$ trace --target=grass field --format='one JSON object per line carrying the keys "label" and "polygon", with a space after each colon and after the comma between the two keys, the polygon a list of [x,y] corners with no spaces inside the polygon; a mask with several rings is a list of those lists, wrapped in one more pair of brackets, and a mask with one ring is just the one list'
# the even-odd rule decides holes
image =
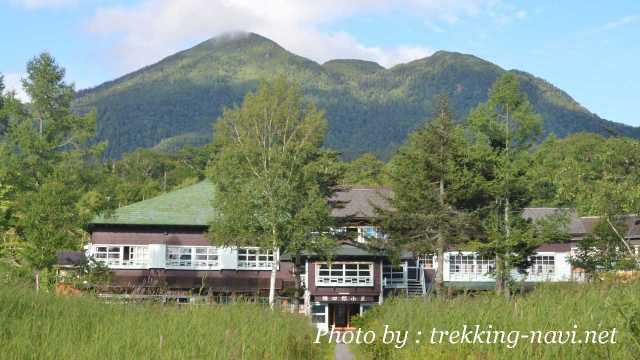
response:
{"label": "grass field", "polygon": [[62,298],[46,294],[34,295],[31,290],[0,283],[0,358],[5,359],[242,359],[326,359],[333,353],[329,345],[313,345],[315,332],[308,318],[279,311],[270,311],[265,305],[237,304],[212,306],[130,305],[105,304],[94,298]]}
{"label": "grass field", "polygon": [[[541,286],[528,294],[510,301],[494,295],[461,296],[448,300],[413,298],[398,298],[366,313],[357,325],[377,332],[376,341],[371,345],[350,346],[362,359],[583,359],[640,359],[640,282],[626,284],[605,282],[584,285],[576,284],[552,284]],[[617,328],[616,344],[532,344],[523,338],[511,349],[505,345],[481,344],[460,344],[460,339],[454,339],[458,344],[448,344],[448,337],[443,337],[443,344],[431,344],[432,329],[452,331],[461,330],[464,325],[480,325],[481,331],[491,325],[495,329],[510,331],[519,329],[523,333],[535,330],[545,332],[551,330],[572,331],[575,323],[576,339],[582,339],[585,330],[599,331]],[[409,330],[406,344],[401,350],[381,343],[385,324],[392,330]],[[439,342],[441,334],[437,332],[434,341]],[[418,337],[418,331],[422,331],[422,335]]]}

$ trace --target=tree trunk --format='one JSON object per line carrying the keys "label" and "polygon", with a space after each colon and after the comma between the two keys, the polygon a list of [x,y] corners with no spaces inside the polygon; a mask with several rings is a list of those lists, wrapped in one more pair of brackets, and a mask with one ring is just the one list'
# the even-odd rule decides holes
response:
{"label": "tree trunk", "polygon": [[[507,195],[505,198],[504,220],[505,224],[505,234],[506,246],[507,252],[510,251],[509,240],[510,242],[510,224],[509,220],[510,206],[509,198]],[[510,272],[511,270],[508,265],[505,261],[505,256],[502,259],[502,275],[501,273],[502,289],[504,294],[506,298],[510,298],[510,290],[506,283],[508,278],[510,277]],[[511,255],[508,252],[506,255],[507,256]]]}
{"label": "tree trunk", "polygon": [[277,258],[278,252],[277,243],[276,239],[277,233],[275,226],[272,230],[272,235],[273,237],[272,242],[273,260],[271,270],[270,282],[269,295],[269,306],[273,311],[275,304],[275,291],[277,272],[277,268],[279,259]]}
{"label": "tree trunk", "polygon": [[36,292],[39,292],[40,288],[40,272],[39,270],[35,272],[35,288]]}
{"label": "tree trunk", "polygon": [[299,276],[298,267],[300,266],[299,261],[300,263],[300,258],[297,254],[294,258],[293,276],[294,278],[294,288],[295,290],[293,298],[293,303],[296,307],[296,311],[298,310],[299,300],[299,295],[298,291],[300,290],[301,286]]}
{"label": "tree trunk", "polygon": [[[444,254],[447,249],[447,243],[444,237],[443,231],[440,229],[438,244],[437,249],[437,256],[438,266],[436,274],[436,290],[439,297],[443,294],[444,287],[443,283],[444,283],[443,275],[444,269]],[[445,211],[445,202],[444,198],[445,194],[444,181],[444,174],[441,174],[439,184],[439,201],[442,208],[441,211]]]}
{"label": "tree trunk", "polygon": [[444,295],[444,281],[443,277],[444,271],[444,254],[445,250],[444,247],[439,247],[437,250],[437,267],[435,283],[436,283],[436,293],[439,297]]}
{"label": "tree trunk", "polygon": [[501,278],[502,284],[502,290],[506,298],[510,298],[510,291],[506,283],[507,279],[510,278],[510,269],[509,264],[506,263],[505,258],[511,255],[510,252],[510,224],[509,220],[510,206],[509,178],[510,166],[510,156],[509,152],[510,146],[510,122],[509,104],[506,105],[506,113],[505,130],[506,134],[505,145],[505,154],[506,158],[504,198],[505,202],[504,213],[504,218],[506,250],[502,260],[502,274]]}
{"label": "tree trunk", "polygon": [[503,274],[502,257],[498,254],[497,253],[495,259],[495,263],[496,269],[495,267],[496,285],[496,292],[498,295],[502,294],[503,290]]}
{"label": "tree trunk", "polygon": [[277,248],[273,248],[274,259],[273,264],[272,262],[270,281],[269,298],[269,306],[273,309],[274,309],[275,303],[275,291],[277,272],[277,265],[278,265],[276,260]]}

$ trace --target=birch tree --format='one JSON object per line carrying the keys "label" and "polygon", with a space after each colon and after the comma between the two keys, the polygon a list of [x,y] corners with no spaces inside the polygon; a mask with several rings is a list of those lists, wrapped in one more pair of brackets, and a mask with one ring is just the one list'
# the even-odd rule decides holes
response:
{"label": "birch tree", "polygon": [[321,147],[326,129],[326,121],[323,113],[312,104],[304,101],[299,87],[288,83],[283,77],[271,83],[262,83],[256,92],[248,94],[240,106],[225,110],[215,127],[214,146],[217,151],[208,172],[216,188],[214,203],[216,215],[210,226],[209,232],[211,240],[216,244],[239,246],[256,246],[273,251],[274,259],[271,269],[269,293],[269,305],[274,306],[278,260],[278,252],[295,253],[306,247],[312,246],[317,238],[311,235],[325,233],[323,229],[329,222],[329,211],[326,199],[336,182],[326,167],[318,165],[324,157]]}

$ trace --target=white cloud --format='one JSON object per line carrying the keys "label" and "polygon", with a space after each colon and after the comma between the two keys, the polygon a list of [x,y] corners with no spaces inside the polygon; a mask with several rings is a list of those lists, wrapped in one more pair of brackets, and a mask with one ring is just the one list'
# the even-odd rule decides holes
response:
{"label": "white cloud", "polygon": [[463,17],[475,14],[500,0],[400,0],[392,2],[381,0],[226,0],[144,0],[136,5],[99,8],[87,24],[92,33],[103,35],[111,40],[115,39],[115,58],[119,60],[122,70],[132,70],[148,64],[179,50],[188,43],[192,43],[224,33],[241,30],[258,33],[275,41],[290,51],[320,62],[335,58],[356,58],[372,60],[388,66],[426,56],[432,52],[427,46],[409,44],[400,46],[384,47],[364,45],[348,33],[341,31],[329,32],[321,30],[323,26],[347,17],[360,15],[365,16],[398,8],[408,9],[425,18],[425,22],[439,22],[454,23]]}
{"label": "white cloud", "polygon": [[5,91],[15,91],[16,95],[21,101],[25,102],[29,101],[29,97],[26,93],[22,87],[21,79],[25,76],[19,73],[10,73],[8,74],[4,74],[4,79]]}
{"label": "white cloud", "polygon": [[78,0],[13,0],[13,2],[17,4],[25,7],[29,9],[50,8],[61,7],[75,4]]}
{"label": "white cloud", "polygon": [[626,25],[640,21],[640,15],[629,15],[631,16],[627,16],[617,19],[606,24],[599,29],[602,31],[606,31],[615,29]]}

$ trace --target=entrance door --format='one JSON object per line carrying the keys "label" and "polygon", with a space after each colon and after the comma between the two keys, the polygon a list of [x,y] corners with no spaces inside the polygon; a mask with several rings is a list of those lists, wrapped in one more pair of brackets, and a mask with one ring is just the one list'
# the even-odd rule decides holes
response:
{"label": "entrance door", "polygon": [[419,263],[415,260],[408,260],[407,263],[407,277],[409,281],[415,281],[419,280],[418,274],[419,268]]}
{"label": "entrance door", "polygon": [[348,327],[349,323],[349,318],[348,309],[346,305],[344,304],[336,304],[335,307],[335,313],[334,318],[335,326],[338,327]]}
{"label": "entrance door", "polygon": [[351,326],[351,317],[355,315],[359,315],[360,311],[360,305],[356,303],[355,304],[351,303],[352,304],[330,304],[329,307],[330,321],[329,326],[333,325],[337,328],[347,328]]}

